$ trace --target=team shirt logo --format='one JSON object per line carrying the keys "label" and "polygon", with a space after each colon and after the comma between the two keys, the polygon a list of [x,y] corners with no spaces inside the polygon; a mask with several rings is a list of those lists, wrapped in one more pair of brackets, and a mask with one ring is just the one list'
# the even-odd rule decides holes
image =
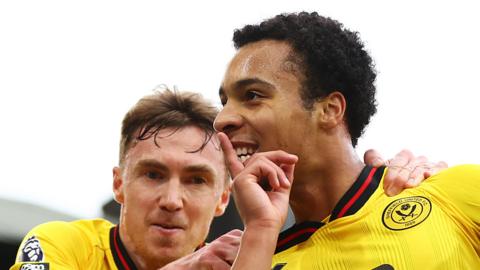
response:
{"label": "team shirt logo", "polygon": [[[20,261],[27,262],[39,262],[43,261],[43,258],[44,254],[39,241],[35,236],[31,236],[25,243],[22,249]],[[31,268],[34,269],[36,268]]]}
{"label": "team shirt logo", "polygon": [[430,213],[432,208],[431,203],[427,198],[420,196],[411,196],[413,197],[401,198],[396,200],[390,203],[385,209],[382,216],[382,220],[384,225],[388,228],[392,230],[403,230],[411,228],[421,223],[426,220]]}

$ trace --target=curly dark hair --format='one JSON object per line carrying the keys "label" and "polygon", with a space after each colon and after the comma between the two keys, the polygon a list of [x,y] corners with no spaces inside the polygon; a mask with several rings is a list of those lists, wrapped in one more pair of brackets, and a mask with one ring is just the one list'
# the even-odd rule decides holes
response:
{"label": "curly dark hair", "polygon": [[292,58],[298,62],[305,78],[302,84],[301,95],[306,109],[312,109],[315,101],[335,91],[339,91],[344,95],[347,104],[346,113],[346,121],[353,146],[356,146],[358,139],[368,124],[372,115],[376,113],[375,84],[376,73],[372,59],[366,50],[357,32],[353,32],[347,29],[339,22],[330,18],[321,16],[316,13],[301,12],[297,13],[281,14],[266,20],[257,25],[247,25],[241,29],[235,30],[233,40],[236,49],[253,42],[268,39],[286,41],[293,47],[293,54],[286,58]]}

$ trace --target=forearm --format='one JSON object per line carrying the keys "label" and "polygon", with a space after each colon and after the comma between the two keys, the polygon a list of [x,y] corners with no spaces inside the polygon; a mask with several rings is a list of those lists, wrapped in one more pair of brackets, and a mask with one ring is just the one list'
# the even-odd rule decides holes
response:
{"label": "forearm", "polygon": [[249,269],[267,270],[271,269],[272,256],[273,256],[276,246],[279,230],[274,228],[254,226],[248,227],[246,226],[241,240],[239,252],[231,269],[234,270],[251,270]]}

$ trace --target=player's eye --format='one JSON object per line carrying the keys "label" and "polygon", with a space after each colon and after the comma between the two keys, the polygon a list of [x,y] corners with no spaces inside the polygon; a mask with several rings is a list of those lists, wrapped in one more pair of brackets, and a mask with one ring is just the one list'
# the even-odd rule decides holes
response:
{"label": "player's eye", "polygon": [[206,184],[207,182],[207,181],[204,177],[196,176],[191,178],[191,183],[199,185],[202,184]]}
{"label": "player's eye", "polygon": [[146,177],[150,179],[155,180],[161,179],[163,178],[163,174],[160,173],[155,171],[147,171],[145,174]]}
{"label": "player's eye", "polygon": [[262,95],[261,95],[256,91],[249,90],[245,92],[245,98],[247,101],[254,100],[255,100],[262,97]]}

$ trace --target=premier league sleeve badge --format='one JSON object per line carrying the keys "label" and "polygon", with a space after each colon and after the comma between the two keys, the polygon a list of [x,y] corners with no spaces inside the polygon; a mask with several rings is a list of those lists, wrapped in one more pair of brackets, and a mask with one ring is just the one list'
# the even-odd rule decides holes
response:
{"label": "premier league sleeve badge", "polygon": [[21,250],[21,254],[19,260],[19,261],[26,262],[39,262],[43,261],[44,254],[39,241],[35,236],[31,236],[24,244]]}

